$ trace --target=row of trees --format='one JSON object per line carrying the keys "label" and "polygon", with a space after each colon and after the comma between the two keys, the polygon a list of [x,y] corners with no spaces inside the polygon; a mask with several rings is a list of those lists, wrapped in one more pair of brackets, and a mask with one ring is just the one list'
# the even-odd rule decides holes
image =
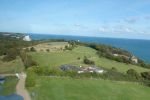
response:
{"label": "row of trees", "polygon": [[25,68],[28,68],[33,66],[37,66],[37,64],[32,58],[32,56],[28,55],[25,51],[21,51],[20,54],[20,56],[24,64]]}
{"label": "row of trees", "polygon": [[[42,76],[51,76],[55,77],[56,75],[56,77],[60,76],[63,77],[61,76],[76,78],[99,78],[112,80],[119,81],[130,81],[135,82],[146,85],[146,86],[150,86],[150,72],[145,72],[139,73],[137,72],[133,69],[128,69],[126,73],[122,73],[116,70],[118,69],[114,68],[110,69],[105,69],[105,72],[103,74],[93,73],[81,73],[79,74],[75,71],[63,71],[57,68],[41,67],[35,67],[37,66],[29,68],[33,73],[34,71],[34,74]],[[34,80],[32,76],[31,77],[30,81]]]}

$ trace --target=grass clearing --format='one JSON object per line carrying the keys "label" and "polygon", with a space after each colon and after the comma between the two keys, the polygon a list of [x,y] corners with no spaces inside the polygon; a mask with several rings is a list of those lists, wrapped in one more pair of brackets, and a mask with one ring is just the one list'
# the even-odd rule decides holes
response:
{"label": "grass clearing", "polygon": [[[86,66],[88,66],[84,64],[83,61],[84,56],[86,56],[95,61],[96,65],[99,66],[110,69],[113,67],[117,68],[118,70],[119,71],[124,73],[129,69],[133,68],[134,69],[138,72],[150,71],[149,69],[144,68],[137,66],[129,64],[122,63],[111,60],[104,58],[99,58],[96,54],[96,50],[95,50],[91,48],[82,46],[78,46],[78,47],[74,49],[71,51],[54,52],[37,52],[39,53],[35,52],[29,53],[33,58],[39,65],[40,66],[44,67],[45,66],[53,67],[57,67],[63,64],[70,64],[79,66],[81,65]],[[79,60],[77,60],[78,57],[82,58]]]}
{"label": "grass clearing", "polygon": [[145,86],[139,85],[134,83],[126,82],[116,82],[105,80],[98,80],[82,79],[78,79],[60,78],[55,78],[43,77],[39,77],[36,84],[37,84],[35,87],[31,88],[29,88],[30,93],[33,94],[34,92],[35,96],[33,97],[32,95],[32,99],[35,100],[149,100],[150,96],[149,94],[150,92],[150,88]]}
{"label": "grass clearing", "polygon": [[0,95],[7,96],[5,95],[9,95],[16,92],[16,87],[18,80],[16,77],[10,76],[8,78],[7,76],[3,85],[1,85],[0,84],[0,88],[2,86],[2,90],[0,90]]}
{"label": "grass clearing", "polygon": [[0,74],[8,74],[12,73],[21,72],[24,68],[24,66],[22,62],[20,57],[16,57],[18,58],[14,60],[9,62],[4,62],[0,60]]}

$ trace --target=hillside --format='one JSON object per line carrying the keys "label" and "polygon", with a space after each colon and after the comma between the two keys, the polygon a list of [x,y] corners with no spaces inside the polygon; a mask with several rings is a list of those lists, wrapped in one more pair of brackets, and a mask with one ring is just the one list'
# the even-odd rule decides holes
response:
{"label": "hillside", "polygon": [[[150,78],[149,80],[150,73],[150,69],[144,67],[145,63],[135,63],[129,58],[133,55],[127,51],[109,46],[100,44],[81,43],[76,41],[54,40],[30,41],[25,41],[17,39],[13,37],[2,36],[1,41],[0,47],[2,48],[0,51],[0,74],[11,74],[23,72],[26,73],[27,77],[25,83],[24,83],[26,87],[29,91],[32,99],[41,100],[58,100],[62,99],[67,100],[112,100],[147,100],[149,97],[150,90],[148,86],[150,86]],[[15,90],[15,86],[18,80],[14,79],[14,84],[9,83],[9,77],[7,83],[4,83],[5,89],[1,94],[13,93]],[[75,70],[61,70],[60,67],[62,65],[68,65],[75,68],[87,69],[84,73],[80,74]],[[102,73],[89,72],[89,68],[94,68],[103,70]],[[12,88],[11,89],[10,93],[6,87],[9,86],[8,88]],[[120,56],[113,56],[117,54]],[[139,65],[144,64],[144,66]]]}
{"label": "hillside", "polygon": [[[22,71],[23,69],[24,71],[24,66],[20,58],[21,57],[17,57],[16,59],[9,62],[4,62],[0,60],[0,74],[14,74]],[[2,58],[2,57],[1,56],[1,58]]]}
{"label": "hillside", "polygon": [[[104,58],[103,57],[99,58],[96,53],[96,50],[93,49],[88,47],[83,46],[79,46],[70,51],[56,52],[31,52],[29,53],[33,58],[39,65],[39,66],[46,67],[58,67],[63,64],[68,64],[80,66],[81,65],[86,66],[88,66],[83,63],[84,56],[86,56],[93,60],[94,60],[96,65],[99,66],[109,69],[111,69],[113,67],[117,69],[121,72],[125,72],[129,69],[134,69],[138,72],[150,71],[148,70],[150,69],[143,68],[135,65],[127,64],[111,60]],[[82,58],[80,60],[76,59],[78,58]]]}

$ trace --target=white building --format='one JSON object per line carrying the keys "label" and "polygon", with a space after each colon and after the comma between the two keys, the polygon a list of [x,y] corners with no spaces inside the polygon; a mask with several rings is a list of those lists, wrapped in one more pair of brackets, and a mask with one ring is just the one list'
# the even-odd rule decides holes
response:
{"label": "white building", "polygon": [[31,41],[31,39],[29,35],[25,36],[24,36],[23,40],[26,41]]}
{"label": "white building", "polygon": [[120,55],[117,54],[112,54],[116,57]]}
{"label": "white building", "polygon": [[138,63],[138,59],[134,56],[132,56],[131,59],[133,62]]}

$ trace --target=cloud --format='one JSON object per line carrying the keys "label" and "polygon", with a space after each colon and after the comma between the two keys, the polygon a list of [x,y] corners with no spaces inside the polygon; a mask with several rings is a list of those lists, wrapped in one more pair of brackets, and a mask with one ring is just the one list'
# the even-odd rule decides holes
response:
{"label": "cloud", "polygon": [[98,31],[104,33],[120,33],[118,34],[123,33],[134,33],[134,34],[139,32],[135,29],[131,27],[124,25],[116,25],[114,26],[102,26],[98,28]]}
{"label": "cloud", "polygon": [[150,15],[146,16],[143,18],[146,20],[150,20]]}
{"label": "cloud", "polygon": [[77,23],[73,25],[73,28],[75,28],[79,30],[89,30],[89,27],[85,25]]}
{"label": "cloud", "polygon": [[80,24],[74,24],[74,26],[79,27],[83,25]]}
{"label": "cloud", "polygon": [[108,27],[104,26],[100,27],[99,27],[98,31],[101,32],[109,32],[110,30]]}
{"label": "cloud", "polygon": [[132,24],[138,22],[136,21],[140,20],[140,17],[132,17],[124,19],[125,22],[128,23]]}

